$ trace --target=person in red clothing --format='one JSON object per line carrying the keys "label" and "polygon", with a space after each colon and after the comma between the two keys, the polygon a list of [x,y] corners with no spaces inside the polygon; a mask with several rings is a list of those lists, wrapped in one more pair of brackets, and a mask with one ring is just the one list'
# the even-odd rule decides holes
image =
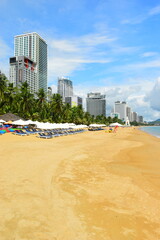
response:
{"label": "person in red clothing", "polygon": [[114,132],[115,134],[118,128],[118,126],[115,126],[113,133]]}

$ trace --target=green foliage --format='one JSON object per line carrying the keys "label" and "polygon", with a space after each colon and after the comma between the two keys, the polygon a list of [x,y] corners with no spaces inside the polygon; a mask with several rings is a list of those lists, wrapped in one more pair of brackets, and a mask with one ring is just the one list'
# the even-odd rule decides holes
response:
{"label": "green foliage", "polygon": [[146,126],[147,125],[148,127],[148,124],[144,123],[141,123],[134,121],[130,123],[132,126]]}
{"label": "green foliage", "polygon": [[0,115],[5,113],[10,112],[17,114],[25,119],[30,119],[36,121],[63,123],[66,122],[78,124],[83,124],[88,125],[94,123],[104,124],[108,125],[113,122],[118,122],[122,124],[124,123],[116,117],[112,119],[111,117],[106,117],[102,115],[96,117],[92,116],[87,112],[83,110],[82,106],[72,107],[68,104],[63,104],[62,97],[58,94],[53,94],[48,101],[45,93],[43,89],[39,89],[35,96],[30,92],[29,85],[25,82],[18,88],[14,88],[13,84],[9,83],[5,75],[0,73]]}

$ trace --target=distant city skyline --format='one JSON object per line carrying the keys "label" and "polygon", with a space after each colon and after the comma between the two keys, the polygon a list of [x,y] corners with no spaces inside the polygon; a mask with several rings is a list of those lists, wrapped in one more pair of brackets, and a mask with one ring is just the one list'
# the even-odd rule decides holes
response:
{"label": "distant city skyline", "polygon": [[111,117],[116,117],[116,116],[123,121],[126,122],[128,121],[128,123],[133,122],[139,122],[143,123],[143,116],[140,115],[140,113],[135,112],[133,108],[132,110],[130,106],[128,106],[127,102],[123,101],[122,102],[120,101],[116,101],[114,104],[113,111],[112,109]]}
{"label": "distant city skyline", "polygon": [[36,32],[45,39],[48,45],[48,86],[52,87],[53,93],[57,91],[57,78],[63,76],[68,76],[74,83],[74,88],[75,94],[85,99],[88,92],[99,92],[106,95],[107,107],[108,116],[116,100],[126,101],[133,110],[144,116],[144,119],[148,121],[160,118],[160,50],[159,39],[160,31],[159,27],[160,15],[160,2],[156,0],[141,1],[135,0],[128,1],[124,0],[93,0],[92,3],[88,0],[73,0],[51,1],[38,0],[35,2],[28,0],[2,0],[0,4],[1,11],[0,20],[1,25],[0,46],[0,70],[9,77],[9,58],[14,56],[14,36],[22,34],[26,32]]}

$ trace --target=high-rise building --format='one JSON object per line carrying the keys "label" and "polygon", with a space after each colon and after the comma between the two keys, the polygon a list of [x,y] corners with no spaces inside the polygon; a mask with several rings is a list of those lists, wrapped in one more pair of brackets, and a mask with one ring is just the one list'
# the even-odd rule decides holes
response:
{"label": "high-rise building", "polygon": [[50,87],[48,87],[47,98],[50,102],[52,95],[52,88]]}
{"label": "high-rise building", "polygon": [[120,101],[116,101],[114,105],[114,108],[112,113],[111,114],[112,118],[113,117],[116,115],[117,115],[119,119],[120,119],[126,123],[128,123],[127,125],[131,124],[129,123],[132,122],[141,122],[139,123],[143,122],[143,116],[137,116],[139,115],[135,112],[132,112],[131,106],[130,108],[125,101],[121,102]]}
{"label": "high-rise building", "polygon": [[128,105],[126,108],[126,116],[127,116],[129,121],[131,121],[131,109]]}
{"label": "high-rise building", "polygon": [[132,112],[132,121],[134,122],[138,122],[138,116],[137,112]]}
{"label": "high-rise building", "polygon": [[52,95],[52,88],[50,87],[48,87],[48,95]]}
{"label": "high-rise building", "polygon": [[44,39],[41,38],[37,33],[33,32],[34,33],[28,33],[20,35],[15,36],[14,41],[14,55],[15,57],[22,56],[28,57],[31,60],[35,63],[36,63],[36,82],[37,80],[35,92],[39,91],[38,90],[38,89],[43,88],[46,93],[47,93],[47,45]]}
{"label": "high-rise building", "polygon": [[59,93],[62,97],[64,103],[65,101],[65,97],[72,97],[73,95],[73,88],[72,81],[67,78],[66,78],[60,77],[62,78],[58,78],[58,95]]}
{"label": "high-rise building", "polygon": [[80,106],[81,105],[82,107],[82,98],[77,96],[72,96],[70,97],[65,97],[65,103],[67,103],[72,107],[76,106]]}
{"label": "high-rise building", "polygon": [[138,121],[139,123],[143,123],[144,121],[143,120],[143,116],[138,116]]}
{"label": "high-rise building", "polygon": [[125,101],[121,102],[120,101],[116,101],[114,107],[114,113],[119,113],[119,117],[122,121],[126,121],[127,114],[126,107],[127,109],[127,105]]}
{"label": "high-rise building", "polygon": [[17,56],[19,57],[14,57],[10,58],[10,82],[14,84],[12,85],[15,87],[20,85],[21,83],[26,82],[27,82],[30,87],[30,91],[33,93],[35,93],[37,89],[37,80],[36,67],[36,63],[34,62],[30,59],[26,57],[22,56]]}
{"label": "high-rise building", "polygon": [[86,101],[87,105],[87,112],[88,112],[92,115],[96,117],[96,116],[101,115],[106,116],[106,101],[105,97],[107,96],[103,95],[99,94],[101,93],[89,93],[88,92]]}

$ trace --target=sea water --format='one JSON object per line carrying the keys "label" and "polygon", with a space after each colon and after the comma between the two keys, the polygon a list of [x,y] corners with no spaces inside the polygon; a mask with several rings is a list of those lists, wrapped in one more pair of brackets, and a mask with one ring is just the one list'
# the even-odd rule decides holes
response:
{"label": "sea water", "polygon": [[141,127],[140,129],[150,134],[159,138],[160,138],[160,126],[150,126],[148,127]]}

